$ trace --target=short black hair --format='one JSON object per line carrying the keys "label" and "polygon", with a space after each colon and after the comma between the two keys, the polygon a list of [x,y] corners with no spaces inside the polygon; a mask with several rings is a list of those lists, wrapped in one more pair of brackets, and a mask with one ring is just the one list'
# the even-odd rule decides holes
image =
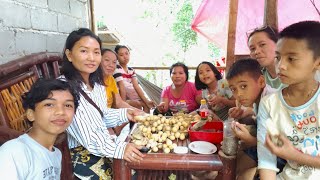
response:
{"label": "short black hair", "polygon": [[195,82],[195,86],[197,90],[206,89],[208,86],[202,82],[200,81],[199,74],[199,69],[200,65],[205,64],[207,64],[214,73],[215,74],[215,78],[218,80],[222,79],[222,75],[221,74],[218,70],[211,62],[204,61],[202,62],[198,65],[196,69]]}
{"label": "short black hair", "polygon": [[175,67],[182,67],[186,75],[186,81],[188,81],[189,75],[188,68],[185,64],[181,62],[176,62],[178,63],[173,63],[175,64],[171,65],[170,70],[170,77],[172,73],[172,72]]}
{"label": "short black hair", "polygon": [[75,108],[75,112],[79,104],[79,93],[66,82],[58,79],[45,79],[41,78],[36,81],[32,86],[29,92],[25,93],[22,97],[23,102],[23,106],[25,110],[30,109],[35,110],[35,105],[40,102],[48,98],[52,93],[52,91],[58,90],[65,91],[69,91],[70,93],[73,97]]}
{"label": "short black hair", "polygon": [[128,47],[124,45],[118,45],[115,47],[115,51],[118,55],[119,49],[124,48],[128,50],[130,53],[130,51]]}
{"label": "short black hair", "polygon": [[313,55],[315,59],[319,57],[320,57],[320,22],[316,21],[301,21],[288,26],[282,30],[279,34],[280,38],[291,38],[299,40],[305,40],[309,49],[313,52]]}
{"label": "short black hair", "polygon": [[245,73],[249,73],[251,77],[255,79],[256,80],[262,75],[263,75],[261,71],[261,67],[257,60],[250,58],[246,58],[248,59],[241,59],[236,61],[230,68],[227,74],[226,79],[229,80],[237,76],[241,75]]}

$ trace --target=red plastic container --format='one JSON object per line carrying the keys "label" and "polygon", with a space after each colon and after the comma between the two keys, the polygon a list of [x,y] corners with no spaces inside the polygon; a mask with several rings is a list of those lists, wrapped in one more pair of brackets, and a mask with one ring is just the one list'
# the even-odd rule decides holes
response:
{"label": "red plastic container", "polygon": [[[220,144],[223,139],[223,122],[219,121],[215,121],[211,122],[208,122],[204,125],[200,131],[192,131],[190,128],[196,123],[192,123],[188,130],[190,141],[206,141],[215,144]],[[212,129],[216,131],[215,132],[205,131],[208,130],[212,130]]]}

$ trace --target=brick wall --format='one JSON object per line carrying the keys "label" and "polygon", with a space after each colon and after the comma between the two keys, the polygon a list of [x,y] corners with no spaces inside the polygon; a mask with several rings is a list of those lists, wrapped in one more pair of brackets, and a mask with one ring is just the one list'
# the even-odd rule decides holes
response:
{"label": "brick wall", "polygon": [[44,51],[55,52],[62,52],[65,40],[67,36],[71,31],[80,27],[89,27],[88,12],[88,0],[0,0],[0,64],[2,64],[19,57],[33,53]]}

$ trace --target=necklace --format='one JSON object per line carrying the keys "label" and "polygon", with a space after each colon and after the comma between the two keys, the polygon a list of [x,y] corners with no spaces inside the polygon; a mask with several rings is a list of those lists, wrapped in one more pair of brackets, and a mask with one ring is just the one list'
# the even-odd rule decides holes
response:
{"label": "necklace", "polygon": [[[315,86],[307,95],[304,99],[304,103],[310,99],[310,98],[318,88],[319,84],[318,81]],[[293,105],[293,104],[290,99],[291,99],[289,93],[290,89],[288,88],[286,92],[288,103],[289,101],[289,104]]]}

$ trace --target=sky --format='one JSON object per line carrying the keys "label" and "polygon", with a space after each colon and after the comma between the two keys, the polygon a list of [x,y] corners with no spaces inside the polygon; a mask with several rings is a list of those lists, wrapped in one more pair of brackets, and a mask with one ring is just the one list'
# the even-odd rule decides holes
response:
{"label": "sky", "polygon": [[[156,24],[156,19],[151,19],[141,18],[145,9],[150,9],[155,11],[159,11],[160,14],[166,14],[169,6],[163,3],[158,6],[154,7],[142,0],[97,0],[95,3],[95,11],[96,17],[104,16],[104,21],[110,30],[116,30],[120,35],[120,44],[128,45],[131,49],[131,57],[129,65],[132,66],[164,66],[170,66],[173,62],[165,58],[165,54],[176,54],[179,47],[173,40],[172,33],[169,32],[169,27],[176,18],[173,16],[168,16],[167,21]],[[186,59],[185,63],[190,66],[197,66],[202,61],[207,60],[211,60],[207,49],[208,41],[204,38],[198,35],[198,44],[190,49],[189,53],[185,55]],[[192,2],[195,14],[202,0],[193,0]],[[177,10],[181,7],[177,7],[175,9]]]}

